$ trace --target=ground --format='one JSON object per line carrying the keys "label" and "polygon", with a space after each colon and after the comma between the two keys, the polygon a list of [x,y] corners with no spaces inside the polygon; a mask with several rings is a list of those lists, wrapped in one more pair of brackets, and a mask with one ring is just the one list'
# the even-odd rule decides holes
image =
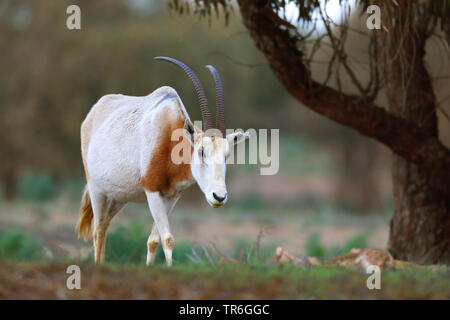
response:
{"label": "ground", "polygon": [[170,269],[160,265],[149,268],[139,267],[127,267],[111,264],[101,267],[90,264],[81,264],[81,290],[69,290],[66,286],[67,276],[66,269],[68,264],[20,264],[0,263],[0,299],[450,299],[450,272],[416,271],[389,271],[382,274],[381,289],[369,290],[366,285],[368,275],[335,267],[316,267],[308,268],[289,266],[219,266],[215,268],[192,266],[176,266]]}
{"label": "ground", "polygon": [[[165,267],[162,249],[158,253],[155,266],[145,267],[146,242],[153,221],[146,205],[129,205],[113,220],[108,232],[104,267],[93,264],[92,241],[85,242],[77,238],[74,228],[78,217],[80,195],[83,185],[77,186],[74,192],[61,193],[58,197],[43,201],[26,201],[19,199],[9,202],[0,202],[0,299],[281,299],[450,299],[450,273],[444,268],[381,271],[381,290],[368,290],[367,283],[368,275],[359,270],[349,270],[334,266],[281,264],[275,260],[276,248],[280,246],[299,259],[313,256],[323,262],[346,253],[353,248],[386,248],[391,210],[387,207],[376,212],[356,212],[344,207],[328,205],[320,197],[320,192],[325,192],[324,198],[329,196],[322,180],[299,179],[297,184],[279,183],[277,195],[255,187],[257,183],[231,183],[228,192],[233,196],[224,208],[213,209],[207,205],[199,191],[188,194],[180,201],[170,219],[172,231],[175,237],[174,266],[170,268]],[[69,275],[65,272],[69,265],[78,265],[81,269],[81,290],[68,290],[65,284]],[[306,189],[314,191],[311,197]],[[238,263],[220,263],[225,260]]]}

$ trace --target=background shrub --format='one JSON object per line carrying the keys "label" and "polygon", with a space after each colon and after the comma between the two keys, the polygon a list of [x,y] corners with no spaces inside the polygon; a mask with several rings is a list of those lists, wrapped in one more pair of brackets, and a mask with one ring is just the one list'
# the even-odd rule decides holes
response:
{"label": "background shrub", "polygon": [[43,247],[39,240],[27,233],[22,229],[16,228],[8,230],[0,230],[0,259],[5,259],[19,261],[33,261],[42,258],[43,252]]}
{"label": "background shrub", "polygon": [[53,198],[57,195],[57,188],[50,174],[48,173],[36,173],[32,171],[25,171],[19,178],[17,185],[17,195],[22,199],[28,201],[40,201],[49,200]]}

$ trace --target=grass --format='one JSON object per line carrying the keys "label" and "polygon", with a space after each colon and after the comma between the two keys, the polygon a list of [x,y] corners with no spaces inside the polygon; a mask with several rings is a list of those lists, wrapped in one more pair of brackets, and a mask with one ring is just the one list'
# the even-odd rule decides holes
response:
{"label": "grass", "polygon": [[[223,252],[212,243],[206,244],[195,244],[185,241],[177,241],[173,254],[174,265],[203,265],[216,267],[223,256],[237,260],[240,264],[253,265],[262,265],[273,259],[276,246],[274,243],[262,244],[262,239],[264,235],[264,230],[262,230],[255,241],[238,240],[231,252]],[[108,232],[105,256],[105,261],[115,264],[132,265],[142,265],[146,260],[147,248],[148,226],[140,221],[134,221],[126,227],[121,226]],[[9,230],[0,230],[0,259],[15,261],[42,261],[44,257],[44,249],[39,240],[23,229],[14,228]],[[323,259],[327,259],[347,252],[352,248],[363,248],[367,246],[367,234],[361,234],[349,239],[341,246],[326,247],[322,242],[318,233],[313,233],[307,239],[304,251],[307,256],[313,256]],[[156,264],[165,264],[165,259],[163,251],[160,245],[156,258]],[[92,253],[85,261],[93,261]],[[64,260],[64,257],[57,257],[56,260]]]}
{"label": "grass", "polygon": [[13,261],[37,261],[43,258],[43,247],[41,243],[34,237],[30,235],[22,229],[18,228],[14,228],[9,230],[0,230],[0,260],[5,259]]}
{"label": "grass", "polygon": [[[214,244],[202,245],[197,245],[184,241],[177,241],[176,245],[173,252],[173,259],[175,264],[192,264],[209,265],[214,266],[218,264],[221,257],[226,256],[246,264],[258,264],[266,262],[274,255],[276,244],[261,244],[261,238],[265,235],[263,230],[254,242],[241,240],[236,242],[234,249],[229,253],[222,253]],[[138,221],[132,223],[127,227],[119,227],[108,234],[105,259],[114,263],[120,263],[141,264],[145,259],[147,250],[146,245],[148,235],[148,231],[145,224]],[[366,248],[368,241],[368,233],[363,233],[350,238],[342,246],[336,246],[326,247],[321,240],[319,233],[312,233],[308,238],[306,242],[304,251],[306,256],[312,256],[324,259],[329,259],[333,257],[347,253],[353,248]],[[156,258],[156,263],[164,263],[165,260],[162,248],[160,246]]]}
{"label": "grass", "polygon": [[[382,290],[369,290],[366,285],[368,275],[333,266],[318,266],[310,267],[279,264],[272,259],[275,245],[261,245],[259,236],[255,242],[239,241],[229,256],[237,260],[237,264],[220,264],[220,257],[224,254],[212,245],[202,246],[184,242],[178,242],[173,253],[175,263],[171,269],[165,266],[162,250],[158,252],[156,264],[149,268],[145,267],[146,242],[147,230],[142,223],[136,222],[127,227],[120,227],[109,233],[106,257],[106,263],[102,266],[96,266],[91,258],[86,261],[71,261],[59,258],[48,263],[43,257],[43,248],[37,239],[21,229],[0,230],[0,298],[36,298],[40,299],[71,298],[83,298],[127,299],[138,298],[153,299],[157,298],[174,299],[317,299],[450,299],[450,272],[446,270],[437,271],[425,270],[393,270],[382,273]],[[367,234],[362,234],[351,238],[339,247],[327,247],[323,245],[319,234],[314,233],[309,236],[305,249],[308,254],[324,258],[337,253],[344,252],[353,247],[363,247],[367,240]],[[67,290],[64,286],[67,276],[66,269],[69,264],[78,264],[82,271],[82,290],[75,292]]]}
{"label": "grass", "polygon": [[[206,245],[193,244],[186,241],[177,241],[173,251],[173,260],[176,265],[203,265],[216,266],[222,256],[227,256],[242,262],[249,263],[261,262],[266,260],[274,254],[275,250],[275,244],[263,245],[257,242],[242,241],[238,241],[234,249],[231,253],[227,254],[222,253],[213,243]],[[105,258],[106,261],[113,263],[132,265],[140,265],[145,262],[147,250],[146,244],[148,235],[148,231],[146,225],[136,220],[127,227],[119,227],[109,233],[107,239]],[[163,251],[160,245],[155,260],[157,264],[165,264],[165,259]],[[89,260],[93,259],[92,255]]]}
{"label": "grass", "polygon": [[[381,290],[369,290],[366,285],[367,275],[332,266],[310,267],[298,267],[290,265],[219,265],[215,267],[206,265],[180,264],[168,268],[161,264],[157,264],[149,268],[142,266],[112,263],[107,263],[103,266],[96,266],[91,263],[80,264],[81,272],[81,290],[66,290],[65,285],[67,263],[47,264],[10,264],[2,262],[0,266],[0,283],[11,291],[0,290],[0,298],[24,298],[53,299],[57,298],[90,299],[96,298],[107,299],[450,299],[450,274],[432,272],[428,270],[390,271],[381,273]],[[21,277],[10,276],[20,271]]]}

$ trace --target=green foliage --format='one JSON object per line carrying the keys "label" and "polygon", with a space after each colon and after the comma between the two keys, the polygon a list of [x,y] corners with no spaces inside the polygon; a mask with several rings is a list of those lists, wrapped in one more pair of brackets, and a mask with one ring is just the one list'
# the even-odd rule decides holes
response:
{"label": "green foliage", "polygon": [[[229,0],[195,0],[194,2],[185,0],[170,0],[168,4],[169,9],[180,15],[189,14],[191,11],[202,18],[206,17],[211,20],[213,12],[218,19],[220,11],[222,11],[227,24],[230,16],[233,11],[233,1]],[[450,14],[450,6],[448,0],[434,1],[428,1],[417,0],[411,1],[411,13],[414,18],[418,18],[416,21],[424,17],[434,17],[439,23],[442,30],[446,28],[447,21]],[[313,22],[313,15],[321,6],[325,6],[330,0],[270,0],[266,3],[276,12],[279,12],[282,17],[288,4],[295,4],[299,14],[298,15],[297,22],[309,23]],[[370,5],[380,5],[378,1],[372,0],[357,0],[355,4],[357,6],[362,5],[363,8],[362,13]],[[340,6],[350,5],[352,1],[346,0],[339,0]],[[398,6],[395,1],[391,3],[384,4],[388,6],[393,5]],[[243,0],[241,6],[248,6],[251,2],[245,3]]]}
{"label": "green foliage", "polygon": [[328,259],[334,257],[342,255],[349,252],[353,248],[366,248],[368,243],[368,234],[363,233],[350,238],[341,246],[332,246],[327,249],[322,242],[319,233],[312,233],[308,238],[305,245],[305,255],[309,257],[315,257]]}
{"label": "green foliage", "polygon": [[0,230],[0,260],[4,259],[16,261],[33,261],[37,260],[41,258],[43,253],[43,248],[41,243],[34,237],[30,235],[22,229],[16,228],[8,230]]}
{"label": "green foliage", "polygon": [[231,257],[236,259],[242,263],[246,264],[250,264],[257,265],[262,263],[268,259],[273,258],[276,246],[275,244],[269,244],[263,245],[257,241],[253,242],[245,241],[242,240],[237,242],[232,253]]}
{"label": "green foliage", "polygon": [[168,8],[176,13],[180,15],[186,14],[190,14],[191,11],[195,14],[202,18],[207,17],[210,22],[213,12],[218,19],[220,15],[220,11],[222,11],[225,20],[225,24],[228,25],[229,19],[233,11],[233,6],[230,0],[194,0],[193,7],[194,5],[194,9],[192,10],[190,2],[181,0],[170,0],[168,3]]}
{"label": "green foliage", "polygon": [[17,195],[22,199],[28,201],[40,201],[49,200],[53,198],[57,195],[57,188],[54,181],[49,173],[36,173],[32,171],[27,171],[20,176],[17,186]]}
{"label": "green foliage", "polygon": [[[439,27],[443,30],[448,30],[448,20],[450,16],[450,2],[446,0],[426,1],[418,0],[408,0],[411,8],[410,13],[412,17],[414,22],[419,23],[426,20],[429,22],[431,17],[435,19],[439,23]],[[375,0],[358,0],[358,4],[363,5],[364,10],[361,11],[365,13],[365,9],[370,5],[379,5],[379,2]],[[387,0],[384,4],[383,9],[386,9],[390,6],[399,6],[395,1],[387,2]]]}
{"label": "green foliage", "polygon": [[325,257],[326,253],[326,250],[324,246],[321,241],[320,236],[318,233],[313,233],[313,234],[309,236],[305,244],[305,255],[308,256],[321,258]]}
{"label": "green foliage", "polygon": [[[233,1],[227,0],[196,0],[193,2],[184,0],[171,0],[168,4],[169,9],[180,15],[189,14],[191,11],[201,18],[208,18],[210,21],[214,12],[217,19],[220,15],[221,10],[225,19],[225,23],[228,23],[230,15],[234,12],[233,5]],[[279,12],[284,10],[288,4],[292,2],[298,7],[299,13],[298,21],[312,22],[312,13],[320,6],[321,1],[315,0],[294,0],[290,1],[284,0],[271,0],[267,2],[273,10]],[[191,7],[191,2],[193,7],[193,10]]]}
{"label": "green foliage", "polygon": [[107,239],[105,256],[105,260],[110,262],[125,263],[141,263],[145,262],[147,246],[148,231],[144,223],[134,222],[127,227],[119,227],[108,234]]}
{"label": "green foliage", "polygon": [[336,253],[336,255],[338,255],[346,253],[352,249],[353,248],[359,248],[363,249],[368,247],[368,239],[369,235],[367,233],[363,233],[355,236],[346,241],[344,245],[341,249],[341,250]]}

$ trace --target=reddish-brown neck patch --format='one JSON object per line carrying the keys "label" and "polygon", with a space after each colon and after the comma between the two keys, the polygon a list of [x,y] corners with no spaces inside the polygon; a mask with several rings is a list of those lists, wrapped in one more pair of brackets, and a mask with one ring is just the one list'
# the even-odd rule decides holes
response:
{"label": "reddish-brown neck patch", "polygon": [[188,181],[192,179],[190,164],[186,163],[176,164],[171,160],[172,149],[179,143],[187,144],[185,149],[190,151],[189,158],[192,154],[193,149],[188,140],[182,137],[177,141],[172,141],[171,136],[173,131],[184,127],[184,121],[178,118],[177,120],[167,121],[167,125],[163,130],[159,138],[159,143],[156,147],[150,160],[149,165],[145,174],[141,179],[141,184],[148,192],[159,192],[170,197],[176,195],[177,191],[175,187],[179,182]]}

